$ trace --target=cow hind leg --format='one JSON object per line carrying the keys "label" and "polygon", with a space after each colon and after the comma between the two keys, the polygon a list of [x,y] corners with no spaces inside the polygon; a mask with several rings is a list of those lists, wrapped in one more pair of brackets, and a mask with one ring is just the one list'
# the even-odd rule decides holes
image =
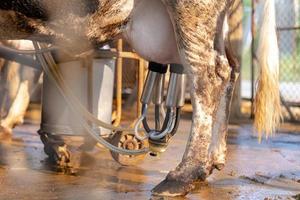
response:
{"label": "cow hind leg", "polygon": [[[225,95],[227,88],[223,84],[227,84],[226,81],[220,81],[222,84],[216,84],[216,82],[208,78],[206,73],[202,78],[198,75],[191,75],[191,80],[194,84],[191,91],[193,108],[193,120],[191,133],[184,156],[181,162],[174,171],[170,172],[164,181],[154,188],[153,193],[154,195],[173,196],[178,196],[187,194],[188,192],[192,190],[196,181],[203,181],[212,171],[217,162],[223,161],[224,156],[223,152],[226,147],[222,144],[223,140],[218,140],[221,142],[213,148],[216,157],[210,156],[210,149],[212,149],[213,145],[212,141],[214,136],[213,134],[213,127],[217,123],[213,121],[216,117],[218,106],[221,102],[220,94]],[[226,61],[221,65],[216,66],[218,67],[223,67],[227,68]],[[225,131],[218,133],[222,135],[218,136],[223,139]],[[203,86],[203,84],[206,86],[199,91],[199,88]],[[221,124],[225,127],[226,126],[225,124]]]}
{"label": "cow hind leg", "polygon": [[226,141],[227,137],[229,117],[229,115],[234,88],[239,75],[240,67],[236,55],[235,55],[231,46],[230,41],[225,42],[223,38],[223,33],[221,32],[217,36],[219,40],[215,40],[215,49],[221,54],[226,55],[228,61],[231,68],[230,80],[225,87],[224,92],[221,97],[219,104],[217,108],[215,120],[213,125],[212,134],[212,142],[209,151],[209,156],[211,160],[213,160],[213,168],[220,170],[225,166],[227,147]]}
{"label": "cow hind leg", "polygon": [[179,4],[174,6],[174,3],[167,2],[170,14],[174,17],[173,22],[175,23],[175,27],[180,54],[184,64],[190,77],[191,93],[193,108],[193,119],[190,137],[187,146],[185,153],[181,162],[174,171],[172,171],[167,175],[166,179],[152,190],[153,195],[166,196],[180,196],[185,195],[193,189],[195,181],[201,181],[205,180],[212,170],[214,162],[208,154],[211,147],[213,126],[221,100],[221,96],[225,95],[230,76],[230,68],[225,55],[219,52],[214,49],[214,39],[216,36],[217,25],[221,15],[221,12],[225,10],[225,1],[208,1],[194,0],[193,3],[189,2]]}
{"label": "cow hind leg", "polygon": [[225,165],[227,148],[226,140],[227,138],[228,128],[229,114],[232,96],[234,88],[235,83],[237,78],[237,73],[233,67],[231,74],[230,82],[227,84],[225,90],[224,94],[222,94],[216,115],[216,119],[213,125],[212,134],[212,142],[210,146],[209,153],[209,157],[213,162],[213,166],[212,170],[215,168],[219,170],[223,169]]}
{"label": "cow hind leg", "polygon": [[1,121],[1,127],[5,133],[6,132],[11,133],[13,128],[18,125],[23,123],[25,113],[27,108],[29,104],[30,96],[28,89],[28,81],[23,81],[21,83],[15,99],[14,100],[11,107],[9,109],[8,116],[7,114],[6,118]]}

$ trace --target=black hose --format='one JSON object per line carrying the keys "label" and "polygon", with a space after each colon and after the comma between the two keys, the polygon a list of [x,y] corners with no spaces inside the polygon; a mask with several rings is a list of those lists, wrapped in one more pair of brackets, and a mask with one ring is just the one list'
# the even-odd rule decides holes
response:
{"label": "black hose", "polygon": [[161,123],[160,116],[160,105],[155,105],[155,127],[156,131],[160,130]]}
{"label": "black hose", "polygon": [[[151,130],[147,122],[147,118],[145,117],[142,122],[143,124],[143,126],[147,133],[151,132]],[[145,113],[146,105],[143,104],[142,107],[142,113]]]}
{"label": "black hose", "polygon": [[180,121],[181,112],[181,108],[177,108],[176,110],[176,114],[175,125],[172,130],[170,134],[173,136],[174,136],[178,129]]}
{"label": "black hose", "polygon": [[160,132],[163,132],[168,126],[171,114],[171,110],[172,112],[171,108],[167,108],[167,111],[166,115],[162,128]]}
{"label": "black hose", "polygon": [[[171,109],[169,107],[167,110],[166,117],[163,124],[162,128],[159,130],[155,130],[161,133],[162,132],[167,128],[170,118],[171,113]],[[152,131],[149,126],[147,120],[147,118],[145,117],[142,122],[145,130],[146,130],[147,133],[150,133]],[[143,105],[142,110],[146,108]]]}

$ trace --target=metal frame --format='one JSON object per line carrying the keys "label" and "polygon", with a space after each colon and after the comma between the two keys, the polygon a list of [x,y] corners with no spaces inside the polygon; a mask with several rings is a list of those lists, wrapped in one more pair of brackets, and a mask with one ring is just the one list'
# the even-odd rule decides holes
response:
{"label": "metal frame", "polygon": [[[116,70],[116,109],[115,114],[116,118],[114,120],[114,125],[117,126],[121,123],[122,113],[122,79],[123,63],[123,59],[126,58],[138,60],[139,62],[137,77],[138,82],[137,99],[137,118],[138,118],[141,112],[142,108],[142,106],[139,100],[141,98],[143,90],[144,85],[145,73],[145,63],[146,61],[139,56],[139,55],[134,52],[129,52],[123,51],[123,41],[124,40],[120,39],[117,42],[117,47],[116,51],[117,55],[116,54],[117,59]],[[111,51],[114,52],[114,50]]]}

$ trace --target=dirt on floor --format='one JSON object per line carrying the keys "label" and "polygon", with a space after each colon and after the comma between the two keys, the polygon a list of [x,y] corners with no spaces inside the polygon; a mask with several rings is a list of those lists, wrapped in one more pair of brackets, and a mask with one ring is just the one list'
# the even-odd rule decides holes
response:
{"label": "dirt on floor", "polygon": [[[180,161],[186,144],[191,118],[187,117],[181,121],[179,131],[172,140],[167,151],[158,157],[147,156],[142,164],[137,166],[125,167],[120,165],[112,159],[109,151],[103,148],[95,148],[91,151],[80,153],[77,173],[67,174],[50,165],[43,151],[43,146],[36,132],[39,127],[35,125],[26,124],[15,129],[11,137],[2,137],[0,143],[0,199],[7,200],[41,200],[46,199],[77,200],[103,199],[107,200],[126,199],[142,200],[147,199],[164,199],[151,197],[151,189],[167,175],[168,171],[174,168]],[[300,199],[300,133],[295,129],[286,128],[268,140],[263,140],[260,145],[257,138],[252,132],[252,125],[231,125],[228,140],[228,157],[225,169],[221,171],[216,171],[203,183],[199,183],[194,191],[187,196],[175,199],[202,200],[269,200]],[[71,141],[74,148],[78,148],[77,139]],[[295,127],[290,124],[290,128]]]}

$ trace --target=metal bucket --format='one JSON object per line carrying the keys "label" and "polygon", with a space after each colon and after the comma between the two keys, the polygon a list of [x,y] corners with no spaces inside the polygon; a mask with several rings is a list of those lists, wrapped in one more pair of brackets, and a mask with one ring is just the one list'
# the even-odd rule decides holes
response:
{"label": "metal bucket", "polygon": [[[77,61],[68,62],[59,64],[59,69],[65,81],[67,86],[71,89],[73,93],[84,106],[99,119],[111,124],[114,80],[115,64],[115,60],[111,59],[94,59],[92,65],[89,67],[83,65],[83,62]],[[85,135],[85,130],[80,124],[78,118],[68,105],[66,101],[60,93],[58,89],[45,74],[43,80],[42,111],[41,132],[51,133],[55,135]],[[99,135],[106,135],[111,134],[109,130],[94,126],[93,129],[99,133]]]}

